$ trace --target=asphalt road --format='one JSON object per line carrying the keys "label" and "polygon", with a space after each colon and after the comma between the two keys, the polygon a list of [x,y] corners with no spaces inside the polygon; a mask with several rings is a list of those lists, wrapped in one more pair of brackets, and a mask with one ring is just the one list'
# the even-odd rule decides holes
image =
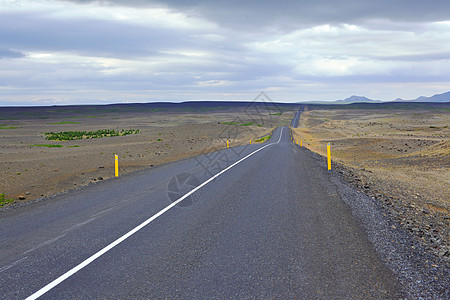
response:
{"label": "asphalt road", "polygon": [[[288,127],[277,128],[267,143],[236,147],[138,172],[96,184],[23,207],[0,213],[0,299],[25,298],[39,291],[42,299],[133,298],[297,298],[301,299],[360,298],[392,298],[401,296],[401,287],[393,274],[380,260],[360,227],[330,181],[328,172],[319,167],[309,152],[290,142]],[[197,185],[201,187],[178,203],[174,202]],[[142,226],[109,248],[104,249],[140,225]],[[175,205],[156,217],[150,218],[169,205]],[[41,290],[50,283],[54,284],[47,290]]]}
{"label": "asphalt road", "polygon": [[290,126],[294,128],[297,128],[299,121],[300,116],[302,111],[303,111],[304,107],[305,106],[301,106],[301,107],[296,113],[294,117],[291,122]]}

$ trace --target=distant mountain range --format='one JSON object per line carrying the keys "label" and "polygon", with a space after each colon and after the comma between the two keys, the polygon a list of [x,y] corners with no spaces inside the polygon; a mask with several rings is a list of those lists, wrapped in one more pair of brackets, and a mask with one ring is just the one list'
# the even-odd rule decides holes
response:
{"label": "distant mountain range", "polygon": [[333,102],[337,104],[341,103],[344,104],[345,104],[361,102],[366,103],[376,103],[383,102],[380,100],[373,100],[363,96],[357,96],[353,95],[343,100],[338,100]]}
{"label": "distant mountain range", "polygon": [[400,98],[394,101],[401,101],[420,102],[450,102],[450,91],[440,94],[436,94],[430,97],[421,96],[415,99],[411,100],[404,100]]}
{"label": "distant mountain range", "polygon": [[[343,100],[329,101],[307,101],[308,103],[315,104],[340,104],[363,103],[381,103],[381,100],[375,100],[362,96],[357,96],[353,95],[353,96],[347,98]],[[410,100],[406,100],[399,98],[395,99],[394,102],[450,102],[450,91],[445,93],[433,95],[434,96],[428,97],[422,96],[415,99]],[[306,103],[304,101],[299,103]]]}
{"label": "distant mountain range", "polygon": [[298,102],[300,103],[319,104],[342,104],[361,103],[379,103],[383,101],[379,100],[373,100],[363,96],[357,96],[353,95],[353,96],[347,98],[343,100],[329,101],[312,101]]}

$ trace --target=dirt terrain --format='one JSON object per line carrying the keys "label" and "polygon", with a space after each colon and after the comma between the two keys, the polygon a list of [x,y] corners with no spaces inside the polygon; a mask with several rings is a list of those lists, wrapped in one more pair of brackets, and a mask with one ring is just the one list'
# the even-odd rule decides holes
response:
{"label": "dirt terrain", "polygon": [[[299,105],[274,106],[254,105],[250,103],[203,103],[159,104],[15,108],[0,108],[0,195],[1,209],[94,183],[114,176],[114,153],[119,156],[120,175],[141,169],[225,148],[227,138],[232,146],[246,144],[269,134],[274,127],[288,125]],[[308,105],[302,114],[298,128],[294,129],[294,140],[303,140],[303,146],[325,156],[327,141],[332,144],[333,171],[342,174],[346,180],[377,201],[398,224],[413,233],[431,253],[443,261],[449,262],[450,194],[449,188],[450,168],[450,133],[448,126],[450,119],[450,105],[427,106],[417,104],[412,106],[386,107]],[[138,128],[140,133],[120,136],[61,141],[47,140],[45,133],[69,131],[94,131],[100,129],[128,130]]]}
{"label": "dirt terrain", "polygon": [[403,227],[414,234],[423,244],[425,248],[447,263],[450,263],[450,240],[449,235],[450,219],[450,131],[448,127],[450,120],[450,105],[439,107],[418,105],[409,107],[387,107],[378,109],[373,107],[343,106],[307,106],[300,119],[299,128],[294,129],[294,139],[303,140],[303,146],[324,156],[326,155],[326,144],[330,141],[333,164],[333,171],[341,173],[347,180],[369,196],[375,199],[385,208],[387,213]]}
{"label": "dirt terrain", "polygon": [[[254,105],[250,103],[230,104],[191,103],[187,104],[120,105],[98,106],[20,108],[0,108],[0,194],[5,194],[2,204],[3,208],[19,203],[55,194],[109,178],[114,176],[114,154],[119,155],[119,167],[121,175],[137,170],[225,148],[227,138],[231,146],[246,144],[270,133],[274,127],[287,125],[295,112],[295,106],[278,107]],[[118,130],[139,129],[139,133],[129,135],[64,141],[47,140],[45,133],[50,132],[79,131],[95,131],[100,129],[111,129]]]}

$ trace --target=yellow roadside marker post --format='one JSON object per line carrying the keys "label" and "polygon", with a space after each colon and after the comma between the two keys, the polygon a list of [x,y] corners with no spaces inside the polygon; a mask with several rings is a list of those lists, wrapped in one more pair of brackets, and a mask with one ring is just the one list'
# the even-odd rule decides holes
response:
{"label": "yellow roadside marker post", "polygon": [[118,177],[119,175],[118,160],[118,156],[119,155],[115,154],[115,177]]}
{"label": "yellow roadside marker post", "polygon": [[229,148],[229,142],[227,138],[227,148]]}
{"label": "yellow roadside marker post", "polygon": [[250,140],[250,144],[252,144],[252,140]]}
{"label": "yellow roadside marker post", "polygon": [[300,147],[302,147],[302,140],[300,140]]}
{"label": "yellow roadside marker post", "polygon": [[328,143],[327,146],[327,156],[328,166],[328,170],[331,171],[331,156],[330,143]]}

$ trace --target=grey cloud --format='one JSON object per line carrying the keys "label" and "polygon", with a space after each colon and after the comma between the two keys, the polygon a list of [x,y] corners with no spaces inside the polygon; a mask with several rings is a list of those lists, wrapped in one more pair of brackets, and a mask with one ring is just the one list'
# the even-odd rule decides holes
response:
{"label": "grey cloud", "polygon": [[[441,45],[442,32],[422,22],[449,19],[450,1],[435,1],[431,4],[424,1],[387,0],[367,1],[362,0],[292,1],[188,1],[157,1],[140,0],[124,1],[112,0],[116,5],[167,7],[191,16],[209,20],[220,25],[193,29],[175,27],[171,28],[150,24],[82,17],[68,18],[26,10],[0,13],[0,58],[19,58],[30,52],[30,59],[1,59],[0,85],[18,88],[0,90],[0,98],[9,93],[49,96],[67,95],[71,99],[107,97],[112,98],[128,94],[141,100],[153,91],[160,91],[161,100],[177,96],[180,101],[188,92],[201,97],[228,92],[255,93],[268,87],[274,87],[291,95],[320,93],[324,94],[365,84],[380,87],[393,82],[413,82],[422,83],[450,81],[450,76],[444,67],[440,68],[441,60],[444,65],[449,61],[448,49]],[[305,62],[305,68],[311,67],[307,62],[313,59],[336,59],[353,57],[386,63],[386,70],[356,70],[352,75],[330,76],[331,72],[323,71],[298,73],[297,67]],[[297,29],[318,25],[340,23],[363,24],[363,33],[334,31],[319,35],[314,29],[305,33]],[[33,52],[47,52],[55,55],[48,58],[33,58]],[[114,59],[108,67],[102,58],[123,58],[116,66]],[[433,32],[429,39],[420,35],[421,30]],[[94,2],[89,0],[71,0],[80,3]],[[259,44],[274,41],[265,48]],[[97,57],[102,59],[87,59],[82,56]],[[68,54],[67,62],[61,54]],[[404,51],[404,45],[408,46],[410,51]],[[291,37],[289,31],[297,30]],[[98,5],[102,5],[102,1],[94,1]],[[346,26],[334,26],[340,30]],[[349,95],[357,92],[345,91]],[[223,85],[213,83],[224,81]]]}
{"label": "grey cloud", "polygon": [[3,58],[21,58],[27,56],[23,53],[18,51],[9,50],[11,49],[0,48],[0,59]]}
{"label": "grey cloud", "polygon": [[407,54],[403,55],[387,56],[382,57],[380,56],[367,56],[381,61],[385,60],[388,61],[405,61],[414,62],[423,61],[444,60],[450,60],[450,53],[445,51],[441,51],[431,52],[430,50],[430,53],[422,54]]}
{"label": "grey cloud", "polygon": [[350,83],[355,84],[374,84],[378,86],[382,86],[387,83],[423,83],[446,82],[450,82],[450,75],[424,75],[415,73],[411,74],[406,71],[393,71],[392,74],[386,75],[360,75],[338,76],[306,76],[292,75],[293,79],[311,82],[319,82],[323,84],[336,85],[340,85],[344,87]]}
{"label": "grey cloud", "polygon": [[0,40],[4,46],[11,48],[22,49],[26,51],[45,51],[45,50],[70,52],[82,55],[124,58],[141,57],[155,55],[162,50],[182,45],[185,40],[186,32],[160,28],[153,28],[117,22],[85,19],[71,20],[61,20],[47,19],[25,14],[0,14],[2,25],[0,29]]}
{"label": "grey cloud", "polygon": [[[423,22],[449,20],[450,1],[444,0],[427,1],[423,0],[378,0],[374,1],[352,0],[287,0],[283,1],[263,0],[220,0],[216,1],[204,0],[138,0],[126,1],[112,0],[107,2],[119,5],[138,6],[163,6],[196,16],[200,16],[217,23],[230,27],[253,27],[254,29],[264,27],[273,27],[292,29],[292,27],[307,26],[326,23],[331,24],[343,23],[362,24],[369,20],[384,19],[396,22]],[[95,2],[90,0],[71,0],[80,3]]]}

